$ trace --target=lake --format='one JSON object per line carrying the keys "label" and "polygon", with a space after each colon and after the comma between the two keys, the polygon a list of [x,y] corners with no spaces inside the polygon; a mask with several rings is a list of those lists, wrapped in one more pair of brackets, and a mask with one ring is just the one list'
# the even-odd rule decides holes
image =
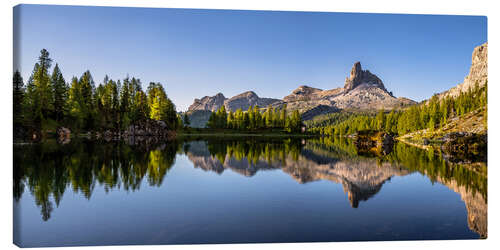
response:
{"label": "lake", "polygon": [[28,145],[14,145],[14,241],[24,247],[97,245],[286,242],[308,242],[394,240],[469,239],[487,238],[487,172],[485,163],[460,164],[448,162],[441,155],[397,142],[389,152],[359,151],[353,143],[347,139],[321,138],[300,139],[296,138],[224,137],[208,137],[176,140],[158,144],[131,145],[122,142],[110,143],[75,140],[66,145],[60,145],[52,141]]}

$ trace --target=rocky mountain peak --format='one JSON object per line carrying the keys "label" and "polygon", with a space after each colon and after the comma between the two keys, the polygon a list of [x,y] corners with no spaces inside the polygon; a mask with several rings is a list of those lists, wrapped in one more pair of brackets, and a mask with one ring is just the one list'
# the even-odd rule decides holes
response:
{"label": "rocky mountain peak", "polygon": [[470,68],[469,73],[464,79],[463,83],[459,84],[452,88],[439,94],[439,98],[443,98],[449,96],[456,97],[462,92],[468,91],[470,88],[474,88],[477,81],[478,86],[483,86],[486,84],[488,76],[488,44],[487,42],[474,48],[472,55],[471,64]]}
{"label": "rocky mountain peak", "polygon": [[314,94],[323,91],[320,89],[311,87],[304,85],[300,85],[297,89],[293,90],[291,94],[287,96],[285,96],[283,100],[287,102],[290,102],[304,100],[313,98]]}
{"label": "rocky mountain peak", "polygon": [[358,60],[358,62],[355,62],[351,70],[350,75],[350,76],[346,78],[344,86],[344,92],[346,93],[350,91],[363,84],[368,84],[373,85],[387,92],[383,83],[378,77],[367,70],[362,70],[361,64]]}
{"label": "rocky mountain peak", "polygon": [[323,91],[320,89],[311,87],[304,85],[302,85],[300,86],[292,92],[292,93],[300,95],[313,93],[317,91]]}
{"label": "rocky mountain peak", "polygon": [[266,98],[260,98],[255,92],[251,91],[247,91],[240,94],[230,98],[225,101],[224,104],[227,110],[235,111],[238,109],[247,110],[250,106],[254,106],[265,107],[271,104],[277,103],[282,101],[278,99]]}
{"label": "rocky mountain peak", "polygon": [[488,75],[487,69],[488,67],[488,44],[487,42],[475,48],[472,54],[472,60],[470,69],[469,74],[465,77],[464,82],[465,83],[475,84],[476,81],[478,81],[478,84],[483,85]]}
{"label": "rocky mountain peak", "polygon": [[244,92],[231,98],[231,99],[236,98],[243,98],[241,97],[250,98],[259,98],[257,94],[255,92],[251,91],[248,91]]}
{"label": "rocky mountain peak", "polygon": [[195,99],[193,104],[191,105],[190,106],[188,110],[192,111],[197,110],[204,110],[215,111],[219,109],[223,104],[224,106],[224,102],[227,98],[221,93],[217,93],[216,95],[212,96],[206,96],[200,99]]}
{"label": "rocky mountain peak", "polygon": [[353,79],[359,79],[362,75],[362,69],[361,64],[358,60],[357,62],[355,62],[351,70],[349,79],[355,80]]}

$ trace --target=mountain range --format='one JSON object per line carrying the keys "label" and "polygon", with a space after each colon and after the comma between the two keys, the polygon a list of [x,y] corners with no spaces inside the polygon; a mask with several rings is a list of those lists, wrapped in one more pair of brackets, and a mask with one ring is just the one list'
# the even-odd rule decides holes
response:
{"label": "mountain range", "polygon": [[[289,111],[298,110],[302,113],[312,110],[316,110],[321,113],[337,112],[342,109],[368,110],[389,109],[398,108],[417,103],[407,98],[397,98],[390,92],[385,87],[381,79],[367,70],[363,70],[360,62],[356,62],[353,66],[349,75],[346,79],[343,88],[337,88],[328,90],[324,90],[303,85],[292,91],[292,93],[280,99],[259,97],[254,91],[248,91],[227,99],[222,93],[211,96],[206,96],[200,99],[195,99],[192,105],[189,107],[188,112],[199,111],[217,111],[220,107],[225,106],[226,110],[235,111],[238,109],[246,110],[251,106],[257,106],[264,108],[270,105],[276,108],[281,108],[285,103]],[[308,117],[313,117],[310,113]]]}
{"label": "mountain range", "polygon": [[[238,109],[247,110],[248,107],[257,105],[261,108],[265,108],[270,105],[274,108],[281,108],[286,104],[288,111],[299,110],[302,114],[303,120],[308,120],[322,114],[338,112],[342,110],[353,111],[387,110],[400,109],[417,103],[414,101],[404,97],[395,97],[392,92],[388,91],[385,87],[383,81],[376,75],[367,70],[363,69],[360,62],[355,62],[349,74],[344,81],[344,86],[327,90],[324,90],[304,85],[300,86],[289,94],[281,99],[269,98],[262,98],[252,91],[248,91],[227,99],[222,93],[211,96],[206,96],[200,99],[195,99],[193,103],[188,110],[191,119],[199,120],[200,126],[204,126],[204,123],[208,118],[211,112],[218,110],[220,107],[225,106],[226,110],[235,112]],[[475,48],[472,55],[472,62],[469,74],[465,77],[464,82],[451,89],[438,94],[441,98],[447,96],[456,96],[461,92],[473,87],[476,82],[481,86],[486,84],[487,74],[487,51],[488,45],[485,43]]]}

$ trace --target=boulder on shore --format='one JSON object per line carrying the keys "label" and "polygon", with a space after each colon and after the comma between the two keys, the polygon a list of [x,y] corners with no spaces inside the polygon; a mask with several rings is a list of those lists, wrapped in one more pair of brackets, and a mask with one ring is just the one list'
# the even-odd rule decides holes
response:
{"label": "boulder on shore", "polygon": [[149,136],[162,138],[166,138],[171,135],[170,131],[164,121],[160,121],[148,119],[147,120],[143,120],[135,123],[131,125],[122,133],[122,137],[126,138],[130,137],[145,136]]}
{"label": "boulder on shore", "polygon": [[57,142],[62,144],[66,144],[70,142],[71,133],[70,129],[69,129],[65,127],[59,127],[56,129],[57,141]]}

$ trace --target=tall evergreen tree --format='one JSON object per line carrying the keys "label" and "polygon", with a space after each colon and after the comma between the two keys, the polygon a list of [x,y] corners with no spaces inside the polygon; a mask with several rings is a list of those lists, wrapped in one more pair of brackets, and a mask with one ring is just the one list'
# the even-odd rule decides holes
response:
{"label": "tall evergreen tree", "polygon": [[185,127],[189,127],[190,123],[189,117],[186,112],[185,114],[184,112],[183,123]]}
{"label": "tall evergreen tree", "polygon": [[39,56],[38,60],[38,64],[32,78],[33,89],[32,89],[34,97],[33,115],[33,119],[37,127],[41,127],[41,122],[45,119],[50,115],[53,110],[52,91],[50,84],[49,70],[51,66],[52,60],[49,56],[49,53],[46,49],[42,49]]}
{"label": "tall evergreen tree", "polygon": [[56,64],[52,73],[51,81],[51,85],[53,92],[53,98],[54,116],[56,121],[60,122],[62,119],[66,111],[66,106],[68,91],[67,85],[65,81],[57,63]]}
{"label": "tall evergreen tree", "polygon": [[80,106],[82,109],[84,121],[84,128],[91,131],[94,127],[95,117],[94,93],[95,89],[95,85],[92,77],[90,71],[87,70],[80,78],[78,84],[80,88],[81,99]]}
{"label": "tall evergreen tree", "polygon": [[21,127],[23,124],[24,119],[23,108],[24,97],[25,93],[23,80],[21,75],[19,71],[16,71],[13,76],[13,113],[14,129]]}

